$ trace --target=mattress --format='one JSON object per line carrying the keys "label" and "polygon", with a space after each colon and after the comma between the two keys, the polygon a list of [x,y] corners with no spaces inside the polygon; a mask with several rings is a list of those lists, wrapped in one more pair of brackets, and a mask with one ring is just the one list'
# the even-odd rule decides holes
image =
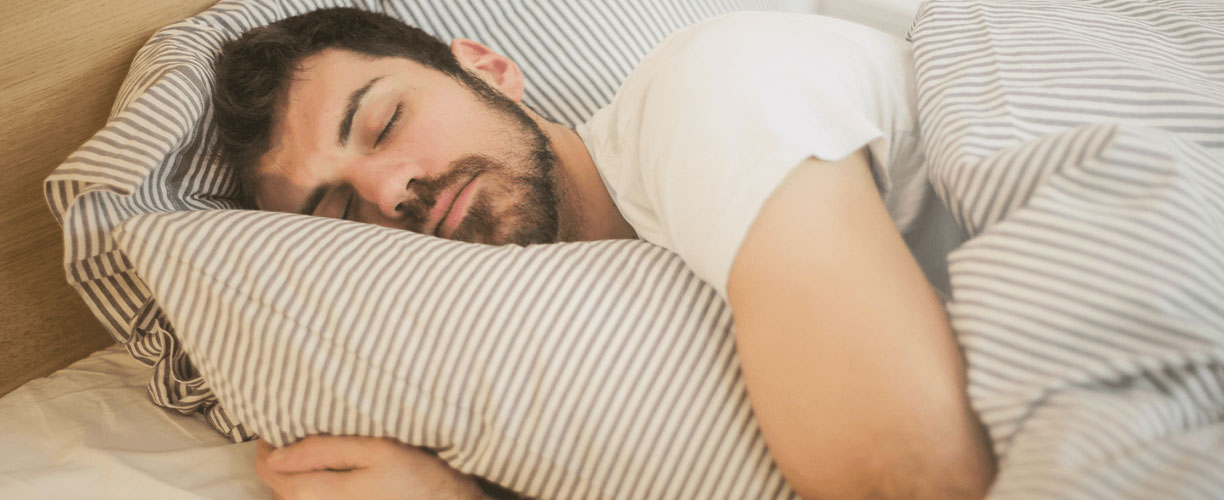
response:
{"label": "mattress", "polygon": [[253,499],[273,497],[254,474],[254,442],[236,443],[212,429],[199,414],[188,416],[151,405],[147,388],[149,368],[134,359],[120,346],[108,347],[49,376],[29,382],[0,399],[0,498],[29,500],[85,498],[98,499]]}

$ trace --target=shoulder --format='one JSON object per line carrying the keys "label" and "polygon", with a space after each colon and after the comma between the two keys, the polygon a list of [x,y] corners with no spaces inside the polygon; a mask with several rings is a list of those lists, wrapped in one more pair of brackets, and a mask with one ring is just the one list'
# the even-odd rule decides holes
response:
{"label": "shoulder", "polygon": [[909,52],[909,44],[902,39],[872,28],[840,19],[812,14],[779,12],[737,12],[713,17],[680,30],[668,37],[644,58],[642,66],[667,62],[667,67],[682,67],[693,64],[732,61],[741,65],[769,64],[787,62],[784,66],[803,67],[795,57],[811,60],[836,60],[854,63],[892,58]]}
{"label": "shoulder", "polygon": [[738,106],[747,112],[774,103],[785,107],[797,100],[821,99],[861,101],[868,102],[889,98],[896,86],[908,81],[912,57],[908,43],[887,33],[843,20],[810,14],[771,12],[741,12],[718,16],[690,26],[671,35],[647,55],[624,82],[618,96],[636,112],[648,112],[659,118],[659,111],[688,115],[702,112],[712,106]]}

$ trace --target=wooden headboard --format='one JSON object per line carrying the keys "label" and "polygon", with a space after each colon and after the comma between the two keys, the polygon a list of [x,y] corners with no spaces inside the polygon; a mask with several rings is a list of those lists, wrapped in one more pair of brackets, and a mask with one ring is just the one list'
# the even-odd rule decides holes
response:
{"label": "wooden headboard", "polygon": [[0,261],[0,395],[8,392],[30,379],[43,376],[114,342],[64,277],[62,234],[44,200],[42,181],[68,155],[103,126],[135,51],[159,28],[207,9],[215,0],[4,0],[0,10],[0,131]]}

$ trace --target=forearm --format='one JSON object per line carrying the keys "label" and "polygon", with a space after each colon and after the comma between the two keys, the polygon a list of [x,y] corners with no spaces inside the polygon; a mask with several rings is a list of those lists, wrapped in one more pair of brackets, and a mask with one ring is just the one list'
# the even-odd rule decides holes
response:
{"label": "forearm", "polygon": [[875,191],[864,158],[849,158],[840,165],[820,161],[797,169],[766,204],[740,250],[728,286],[737,326],[737,345],[750,398],[770,451],[787,479],[801,495],[825,498],[981,498],[993,474],[990,456],[966,397],[962,362],[942,308],[894,227]]}
{"label": "forearm", "polygon": [[[902,320],[913,316],[897,312],[857,308],[848,301],[871,298],[848,291],[837,299],[812,296],[793,290],[796,303],[809,296],[806,309],[800,304],[780,304],[761,311],[761,317],[738,319],[737,343],[749,393],[768,444],[788,480],[805,496],[826,499],[849,498],[966,499],[982,497],[991,475],[990,461],[965,398],[959,360],[949,333],[936,328],[897,328],[890,331],[880,317]],[[838,313],[873,316],[872,321],[838,322]],[[860,337],[846,343],[842,337],[855,335]],[[824,299],[823,307],[810,306]],[[825,307],[839,309],[831,314]]]}

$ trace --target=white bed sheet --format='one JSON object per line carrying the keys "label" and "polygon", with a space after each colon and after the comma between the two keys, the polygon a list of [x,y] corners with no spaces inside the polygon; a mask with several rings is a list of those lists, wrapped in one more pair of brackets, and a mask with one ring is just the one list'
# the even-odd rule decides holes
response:
{"label": "white bed sheet", "polygon": [[154,406],[146,390],[150,369],[138,362],[119,346],[111,346],[45,378],[35,379],[0,399],[0,499],[228,499],[271,498],[271,494],[258,480],[253,471],[254,443],[233,444],[200,418],[182,415]]}

